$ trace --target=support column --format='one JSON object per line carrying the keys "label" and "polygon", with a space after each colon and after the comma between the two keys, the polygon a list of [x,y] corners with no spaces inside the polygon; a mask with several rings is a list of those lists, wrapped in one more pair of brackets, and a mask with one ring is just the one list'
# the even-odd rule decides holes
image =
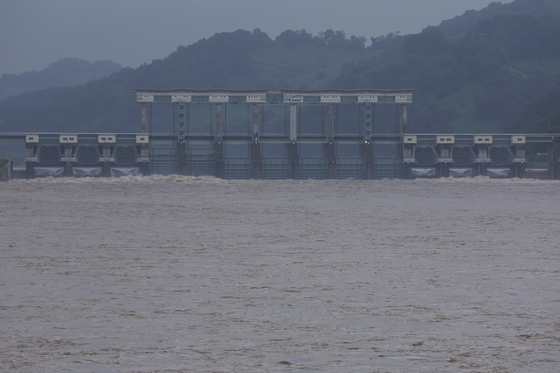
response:
{"label": "support column", "polygon": [[186,148],[184,140],[183,142],[179,142],[177,145],[177,161],[178,159],[177,167],[178,165],[177,171],[178,175],[185,175],[186,173]]}
{"label": "support column", "polygon": [[487,163],[485,162],[480,162],[482,163],[478,163],[478,176],[487,176]]}
{"label": "support column", "polygon": [[147,162],[142,162],[140,166],[140,171],[143,176],[147,176],[149,173],[149,163]]}
{"label": "support column", "polygon": [[440,171],[438,176],[448,178],[450,175],[450,170],[449,172],[450,165],[447,161],[447,160],[451,160],[450,144],[440,144],[439,154],[440,162]]}
{"label": "support column", "polygon": [[409,162],[404,162],[403,165],[403,178],[406,179],[412,179],[412,164]]}
{"label": "support column", "polygon": [[221,104],[216,104],[216,141],[214,145],[215,164],[216,178],[224,178],[224,171],[225,167],[224,162],[224,148],[222,140],[221,121]]}
{"label": "support column", "polygon": [[336,158],[335,145],[333,142],[329,142],[324,145],[326,158],[327,162],[327,171],[326,178],[329,179],[336,179]]}
{"label": "support column", "polygon": [[252,163],[253,179],[262,179],[262,162],[261,149],[260,145],[258,141],[258,108],[257,104],[253,104],[253,141],[250,147]]}
{"label": "support column", "polygon": [[36,151],[34,143],[26,143],[26,160],[27,158],[26,162],[26,179],[32,179],[34,178],[33,165],[33,161],[28,159],[30,158],[34,158],[35,156],[35,151]]}
{"label": "support column", "polygon": [[110,162],[103,162],[102,167],[102,176],[105,177],[109,177],[111,176],[110,169]]}
{"label": "support column", "polygon": [[291,142],[287,144],[287,148],[290,165],[290,178],[295,180],[299,179],[299,160],[298,147],[296,141],[297,141],[298,111],[298,106],[293,103],[290,107],[289,137]]}
{"label": "support column", "polygon": [[220,140],[220,142],[215,141],[214,146],[215,168],[216,175],[214,175],[218,178],[224,178],[224,157],[223,144]]}
{"label": "support column", "polygon": [[185,133],[185,107],[184,103],[179,103],[179,114],[178,139],[177,146],[178,168],[178,175],[186,175],[186,156]]}
{"label": "support column", "polygon": [[65,167],[65,176],[68,177],[73,176],[72,167],[72,166],[71,162],[66,162]]}
{"label": "support column", "polygon": [[12,162],[11,158],[8,158],[7,163],[4,164],[4,166],[0,167],[0,181],[7,181],[11,180],[12,176]]}
{"label": "support column", "polygon": [[402,134],[406,134],[407,132],[407,105],[403,104],[402,107]]}
{"label": "support column", "polygon": [[222,136],[221,117],[221,104],[216,104],[216,141],[220,143],[222,142]]}
{"label": "support column", "polygon": [[333,115],[332,104],[329,104],[328,109],[328,119],[327,126],[328,142],[331,143],[333,142]]}
{"label": "support column", "polygon": [[137,135],[136,138],[137,148],[139,148],[139,155],[138,162],[140,162],[140,171],[143,176],[147,176],[149,173],[149,135]]}
{"label": "support column", "polygon": [[555,166],[556,166],[554,151],[555,144],[554,140],[548,143],[547,144],[547,164],[548,176],[549,180],[555,180],[556,178]]}
{"label": "support column", "polygon": [[[65,144],[64,147],[64,158],[73,158],[74,154],[73,155],[74,147],[72,144]],[[68,177],[73,176],[72,169],[72,164],[70,161],[66,161],[65,168],[65,176]]]}
{"label": "support column", "polygon": [[287,144],[288,155],[290,164],[290,178],[297,180],[299,177],[299,159],[297,143],[293,142]]}
{"label": "support column", "polygon": [[333,117],[332,104],[329,104],[328,109],[327,134],[328,143],[325,146],[325,153],[327,160],[327,172],[326,179],[336,179],[336,156],[335,145],[333,139]]}
{"label": "support column", "polygon": [[290,141],[292,142],[296,142],[297,140],[297,124],[298,126],[297,119],[297,112],[298,108],[297,105],[293,104],[291,105],[290,106]]}
{"label": "support column", "polygon": [[[524,178],[525,176],[525,167],[526,165],[524,161],[525,159],[525,144],[523,143],[521,144],[517,144],[514,146],[515,150],[515,156],[516,162],[514,165],[514,175],[512,176],[519,178]],[[521,162],[517,161],[517,160],[524,160]]]}
{"label": "support column", "polygon": [[146,133],[146,107],[144,102],[142,105],[142,126],[141,131],[142,133]]}
{"label": "support column", "polygon": [[440,171],[438,176],[448,178],[450,174],[449,167],[449,163],[445,162],[441,163],[440,164]]}
{"label": "support column", "polygon": [[521,178],[525,178],[525,172],[526,164],[523,162],[519,163],[516,163],[515,166],[514,173],[514,177]]}
{"label": "support column", "polygon": [[[105,177],[109,177],[111,176],[110,171],[110,162],[106,161],[104,161],[102,165],[102,176]],[[111,156],[111,145],[107,144],[103,144],[102,157],[105,158],[110,158]]]}
{"label": "support column", "polygon": [[373,173],[373,168],[374,163],[373,158],[373,149],[372,144],[368,139],[361,145],[362,149],[361,153],[363,157],[364,167],[364,179],[369,180],[374,178]]}
{"label": "support column", "polygon": [[477,176],[487,176],[487,164],[486,160],[488,159],[488,145],[482,144],[478,144],[477,147],[478,158],[479,160],[477,164],[476,163],[477,172]]}
{"label": "support column", "polygon": [[33,162],[30,161],[26,161],[26,179],[33,179],[34,177],[34,173],[33,169],[34,167]]}
{"label": "support column", "polygon": [[252,143],[251,146],[251,154],[253,173],[253,178],[256,179],[261,179],[262,175],[262,162],[260,144],[258,143]]}
{"label": "support column", "polygon": [[374,167],[373,154],[373,145],[371,141],[372,131],[372,122],[371,107],[371,103],[367,102],[365,104],[365,115],[364,138],[364,143],[361,145],[362,149],[362,154],[364,161],[364,179],[368,180],[374,178],[373,171]]}
{"label": "support column", "polygon": [[253,143],[257,143],[258,141],[258,106],[257,104],[253,104]]}

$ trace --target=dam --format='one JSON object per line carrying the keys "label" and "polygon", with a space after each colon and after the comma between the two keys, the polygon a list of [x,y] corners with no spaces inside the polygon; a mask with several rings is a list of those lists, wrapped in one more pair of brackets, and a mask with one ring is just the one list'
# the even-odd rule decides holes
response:
{"label": "dam", "polygon": [[[50,133],[0,134],[0,141],[25,140],[25,177],[56,176],[118,176],[130,174],[173,174],[199,176],[207,175],[227,179],[362,179],[489,176],[494,177],[525,177],[526,160],[524,147],[531,143],[545,143],[547,147],[547,179],[558,179],[558,162],[554,153],[560,134],[409,134],[407,106],[412,104],[413,89],[292,90],[160,89],[136,88],[136,100],[140,107],[140,133]],[[163,107],[167,108],[170,126],[167,133],[155,131],[156,122],[161,120]]]}

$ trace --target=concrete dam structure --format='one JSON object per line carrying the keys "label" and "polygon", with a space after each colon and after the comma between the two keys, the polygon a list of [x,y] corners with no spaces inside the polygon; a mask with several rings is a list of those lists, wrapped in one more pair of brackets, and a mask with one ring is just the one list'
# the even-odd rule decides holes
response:
{"label": "concrete dam structure", "polygon": [[[348,90],[284,90],[273,92],[265,90],[185,89],[138,89],[135,97],[141,108],[141,132],[133,134],[106,133],[102,134],[78,133],[53,134],[49,133],[0,134],[5,139],[25,136],[26,150],[26,177],[55,176],[117,176],[131,174],[174,174],[199,176],[208,175],[228,179],[361,179],[488,176],[499,177],[525,177],[525,146],[529,143],[546,143],[548,147],[548,178],[557,179],[554,147],[558,144],[560,134],[407,134],[408,121],[407,106],[412,104],[413,89],[385,90],[368,89]],[[169,133],[152,133],[154,107],[163,105],[173,110]]]}

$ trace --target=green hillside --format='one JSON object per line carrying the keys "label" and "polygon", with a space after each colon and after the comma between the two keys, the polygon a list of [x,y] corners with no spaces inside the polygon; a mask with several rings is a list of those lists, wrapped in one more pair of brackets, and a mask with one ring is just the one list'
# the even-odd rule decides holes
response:
{"label": "green hillside", "polygon": [[442,21],[438,27],[429,26],[425,31],[429,31],[436,29],[442,33],[446,38],[453,38],[465,35],[472,26],[482,19],[487,18],[491,18],[496,15],[517,14],[531,15],[540,17],[545,16],[560,17],[560,1],[556,0],[517,0],[507,4],[502,4],[499,2],[493,2],[487,7],[479,11],[470,10],[466,11],[463,15],[455,17],[451,19]]}
{"label": "green hillside", "polygon": [[74,58],[65,58],[51,64],[41,71],[31,71],[20,74],[3,74],[0,78],[0,99],[21,94],[27,92],[32,92],[47,88],[63,86],[74,86],[85,83],[91,80],[106,76],[121,69],[122,65],[109,61],[96,61],[92,63],[82,59]]}
{"label": "green hillside", "polygon": [[[139,131],[140,113],[133,88],[266,88],[271,89],[294,88],[416,88],[414,103],[409,110],[409,131],[418,133],[451,132],[485,132],[490,133],[553,130],[558,108],[555,93],[560,90],[560,18],[556,17],[560,2],[547,0],[517,0],[509,4],[494,3],[479,12],[470,12],[419,33],[405,36],[394,33],[372,39],[369,47],[364,37],[347,36],[341,31],[328,30],[314,36],[303,30],[286,30],[274,40],[260,30],[220,33],[187,46],[181,46],[167,57],[136,68],[125,68],[109,76],[72,88],[50,88],[0,100],[0,131],[121,132]],[[154,106],[151,131],[169,132],[175,118],[168,111],[160,110]],[[543,102],[549,103],[550,109],[538,112]],[[233,108],[228,115],[236,115]],[[276,115],[272,109],[268,117]]]}
{"label": "green hillside", "polygon": [[385,88],[414,87],[418,89],[411,110],[411,132],[508,132],[524,106],[560,88],[560,18],[538,17],[526,15],[502,15],[483,19],[470,28],[466,36],[451,40],[446,39],[437,29],[430,29],[418,34],[405,36],[404,58],[381,64],[374,63],[353,69],[337,78],[334,85],[345,88],[356,87],[381,86]]}
{"label": "green hillside", "polygon": [[[133,89],[139,87],[162,88],[186,87],[195,88],[266,88],[270,89],[291,88],[318,88],[327,86],[329,81],[340,74],[341,69],[351,67],[357,62],[373,57],[374,51],[365,48],[365,38],[347,37],[342,33],[330,30],[314,37],[304,31],[286,31],[274,41],[258,29],[251,32],[240,30],[230,33],[220,33],[188,46],[181,46],[166,58],[135,68],[125,68],[111,75],[74,88],[58,88],[23,94],[0,101],[0,126],[3,131],[57,131],[86,132],[91,131],[136,132],[139,125],[139,110]],[[153,131],[167,131],[172,120],[167,114],[161,114],[155,109]],[[309,45],[307,37],[311,37],[313,42]],[[296,38],[285,38],[293,33]]]}

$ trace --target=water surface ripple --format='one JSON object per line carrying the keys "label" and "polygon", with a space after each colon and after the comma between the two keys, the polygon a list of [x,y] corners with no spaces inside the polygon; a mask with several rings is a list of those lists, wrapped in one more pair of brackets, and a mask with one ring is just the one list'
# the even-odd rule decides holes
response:
{"label": "water surface ripple", "polygon": [[556,372],[560,363],[560,256],[558,240],[560,181],[467,179],[354,181],[228,181],[207,177],[152,176],[108,179],[54,179],[18,180],[0,184],[0,370],[28,372],[274,372],[311,370],[336,372]]}

